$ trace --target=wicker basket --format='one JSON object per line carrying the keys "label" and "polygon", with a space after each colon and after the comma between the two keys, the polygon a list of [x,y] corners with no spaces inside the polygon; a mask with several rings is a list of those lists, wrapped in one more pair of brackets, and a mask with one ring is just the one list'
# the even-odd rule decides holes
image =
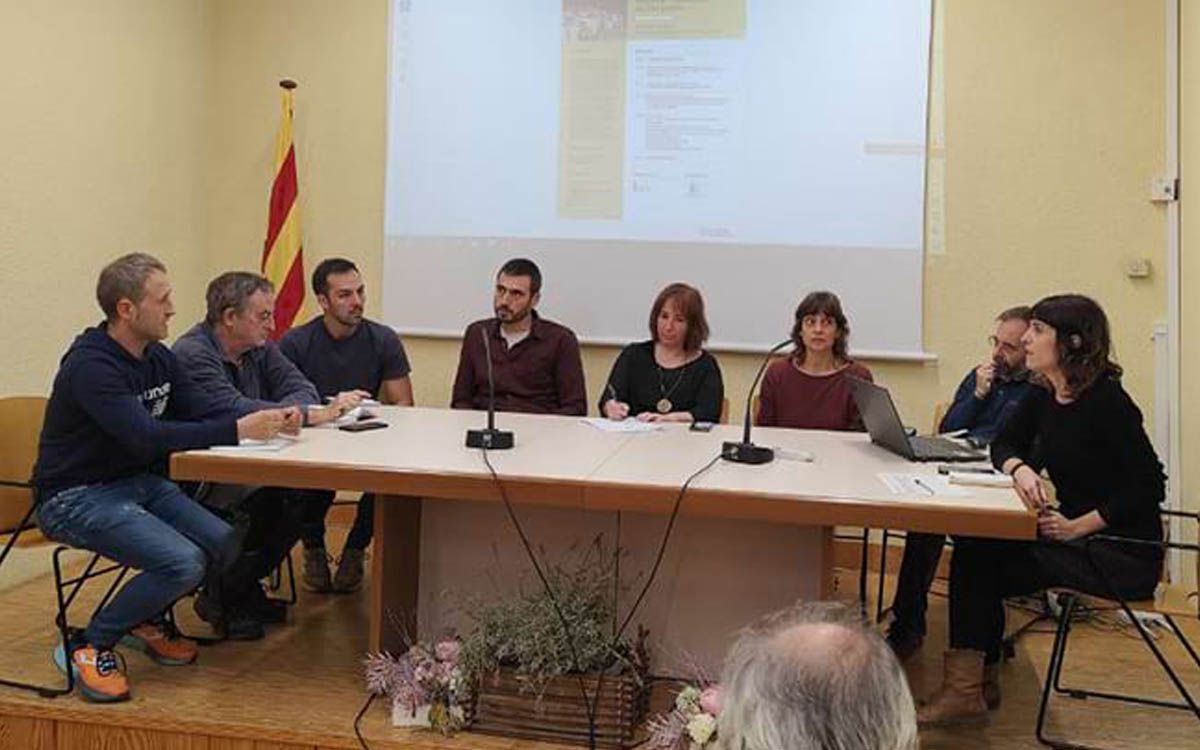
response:
{"label": "wicker basket", "polygon": [[[553,677],[540,693],[528,688],[522,691],[523,682],[508,668],[483,678],[476,692],[476,701],[470,716],[470,731],[504,736],[587,746],[589,742],[589,726],[579,680],[576,676]],[[648,706],[649,690],[632,671],[618,675],[605,675],[601,685],[601,693],[596,705],[596,743],[598,747],[621,748],[632,744],[635,730],[645,718]],[[595,674],[583,675],[583,682],[589,696],[594,699],[598,679]]]}

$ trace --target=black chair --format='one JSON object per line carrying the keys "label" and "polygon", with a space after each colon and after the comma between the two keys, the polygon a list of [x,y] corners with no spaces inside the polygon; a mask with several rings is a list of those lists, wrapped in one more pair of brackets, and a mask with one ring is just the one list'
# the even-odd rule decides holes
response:
{"label": "black chair", "polygon": [[[870,558],[870,527],[863,527],[860,535],[834,534],[835,539],[845,541],[857,541],[861,544],[860,565],[858,580],[858,598],[861,613],[866,617],[868,608],[868,597],[867,593]],[[883,599],[886,570],[887,549],[890,536],[894,535],[903,538],[905,534],[884,528],[882,532],[882,541],[879,565],[879,571],[876,606],[876,622],[882,622],[889,608],[885,609],[883,605]]]}
{"label": "black chair", "polygon": [[[1084,548],[1091,566],[1105,589],[1098,592],[1080,592],[1073,590],[1060,590],[1056,598],[1062,609],[1043,688],[1036,726],[1036,737],[1042,745],[1069,750],[1101,750],[1097,747],[1045,736],[1045,721],[1052,691],[1056,694],[1082,700],[1093,698],[1153,707],[1189,711],[1200,721],[1200,708],[1142,621],[1135,616],[1130,602],[1122,597],[1112,585],[1106,573],[1093,555],[1092,546],[1097,542],[1103,541],[1152,546],[1162,549],[1200,552],[1200,545],[1173,541],[1154,542],[1097,533],[1088,539]],[[1182,698],[1182,701],[1166,701],[1127,694],[1067,687],[1062,686],[1061,676],[1072,626],[1072,613],[1080,606],[1079,599],[1084,593],[1093,597],[1097,596],[1115,603],[1135,629]],[[1188,654],[1196,667],[1200,670],[1200,657],[1168,612],[1158,611],[1157,615],[1162,618]],[[1162,515],[1200,520],[1200,514],[1163,510]],[[1140,609],[1154,609],[1154,602],[1134,602]]]}
{"label": "black chair", "polygon": [[[1038,594],[1042,605],[1040,609],[1034,612],[1034,616],[1012,631],[1006,634],[1002,643],[1003,659],[1008,660],[1015,658],[1016,642],[1023,636],[1030,633],[1050,633],[1054,630],[1035,630],[1036,626],[1043,622],[1056,619],[1056,615],[1049,605],[1049,600],[1044,591]],[[884,578],[881,574],[878,582],[875,618],[876,623],[882,623],[892,608],[883,606],[884,590]],[[885,528],[882,532],[882,545],[880,559],[880,570],[885,572],[889,540],[892,536],[907,539],[906,532],[893,531]],[[953,538],[947,537],[945,547],[954,548]],[[944,597],[948,595],[930,590],[931,594]]]}
{"label": "black chair", "polygon": [[[54,622],[64,651],[78,630],[69,624],[68,617],[69,609],[84,584],[89,580],[116,573],[114,579],[93,614],[105,606],[119,587],[128,572],[128,567],[115,563],[105,562],[101,555],[93,554],[83,572],[71,577],[65,577],[62,561],[63,554],[72,548],[60,544],[53,551],[52,558],[57,610]],[[70,693],[74,688],[74,670],[68,669],[62,685],[42,685],[0,678],[0,685],[34,692],[45,698],[53,698]],[[0,567],[4,563],[23,531],[33,527],[31,522],[37,505],[32,503],[25,516],[9,538],[0,556]],[[1,482],[2,486],[31,488],[29,483]]]}
{"label": "black chair", "polygon": [[863,527],[860,535],[833,534],[836,540],[847,541],[859,541],[861,545],[860,567],[858,585],[858,595],[860,611],[866,616],[867,608],[867,583],[869,563],[869,537],[871,529],[867,527]]}
{"label": "black chair", "polygon": [[284,569],[286,569],[287,578],[289,585],[288,595],[284,597],[272,597],[284,602],[289,605],[294,605],[298,600],[297,587],[291,550],[272,572],[268,580],[268,587],[272,592],[277,592],[281,589]]}
{"label": "black chair", "polygon": [[[885,528],[882,531],[882,541],[880,559],[880,572],[885,572],[890,538],[894,536],[906,540],[908,535],[904,532],[896,531]],[[878,582],[875,620],[881,624],[891,608],[883,606],[884,592],[884,577],[882,573]],[[953,540],[948,537],[944,546],[954,548]]]}

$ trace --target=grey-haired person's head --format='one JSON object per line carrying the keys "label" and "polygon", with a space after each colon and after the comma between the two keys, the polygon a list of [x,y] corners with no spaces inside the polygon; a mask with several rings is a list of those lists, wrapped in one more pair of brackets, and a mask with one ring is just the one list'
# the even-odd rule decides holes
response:
{"label": "grey-haired person's head", "polygon": [[774,614],[743,630],[727,657],[722,678],[724,695],[717,733],[725,750],[914,750],[919,746],[914,704],[901,666],[879,633],[867,625],[856,608],[833,602],[808,602]]}
{"label": "grey-haired person's head", "polygon": [[239,271],[224,272],[212,280],[206,289],[206,321],[213,326],[221,321],[227,310],[239,314],[245,310],[249,300],[255,293],[261,292],[273,295],[274,285],[261,274]]}

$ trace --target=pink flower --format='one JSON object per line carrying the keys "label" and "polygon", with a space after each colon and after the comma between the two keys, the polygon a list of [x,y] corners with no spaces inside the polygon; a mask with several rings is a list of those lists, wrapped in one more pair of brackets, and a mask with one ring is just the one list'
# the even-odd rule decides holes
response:
{"label": "pink flower", "polygon": [[435,655],[437,660],[444,662],[457,663],[461,653],[462,647],[461,642],[456,639],[447,639],[438,642],[435,647]]}
{"label": "pink flower", "polygon": [[703,690],[699,699],[699,703],[701,710],[714,716],[719,715],[723,700],[723,689],[720,685],[714,684]]}
{"label": "pink flower", "polygon": [[415,682],[420,683],[429,679],[432,674],[432,669],[427,663],[420,663],[415,668],[413,678]]}

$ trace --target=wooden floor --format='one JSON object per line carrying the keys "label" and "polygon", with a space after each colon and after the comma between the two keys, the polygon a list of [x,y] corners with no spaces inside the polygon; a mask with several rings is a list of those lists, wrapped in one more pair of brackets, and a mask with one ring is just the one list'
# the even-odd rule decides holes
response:
{"label": "wooden floor", "polygon": [[[180,668],[159,667],[137,652],[125,652],[135,697],[130,703],[105,707],[88,704],[75,695],[50,700],[0,687],[0,748],[26,750],[136,749],[199,750],[318,750],[360,747],[351,726],[364,697],[359,668],[366,642],[366,601],[364,595],[320,596],[302,594],[290,625],[273,628],[264,642],[225,644],[203,648],[199,665]],[[1103,702],[1061,699],[1052,710],[1051,731],[1114,748],[1196,748],[1200,725],[1183,712],[1128,708]],[[1016,658],[1003,667],[1004,702],[987,727],[976,730],[927,732],[923,738],[923,748],[1034,748],[1033,723],[1051,636],[1039,632],[1021,640]],[[60,678],[49,661],[53,641],[50,579],[45,575],[21,581],[0,594],[0,677],[51,682]],[[1169,685],[1140,643],[1123,632],[1086,625],[1076,630],[1065,676],[1069,684],[1130,690],[1171,699]],[[385,707],[377,702],[364,718],[363,731],[369,747],[381,750],[467,748],[490,750],[532,750],[554,746],[466,734],[448,740],[426,732],[390,728]],[[911,668],[912,687],[919,696],[940,680],[938,644],[944,641],[945,599],[932,599],[930,646]],[[1200,642],[1200,628],[1193,616],[1185,625],[1194,642]],[[200,628],[187,606],[180,619],[185,628]],[[1190,686],[1200,692],[1200,673],[1184,669]],[[856,575],[841,575],[838,588],[855,587]],[[76,620],[84,619],[91,608],[80,606]],[[657,701],[666,699],[666,688],[655,692]],[[1167,648],[1180,664],[1180,649]]]}

